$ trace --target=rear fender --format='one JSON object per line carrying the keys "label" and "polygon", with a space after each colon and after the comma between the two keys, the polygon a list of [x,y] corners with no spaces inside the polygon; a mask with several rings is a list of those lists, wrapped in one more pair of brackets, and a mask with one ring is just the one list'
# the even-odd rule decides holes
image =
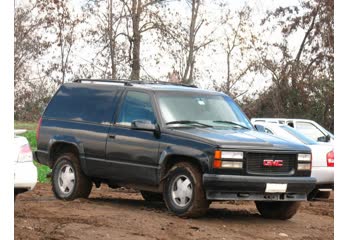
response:
{"label": "rear fender", "polygon": [[83,143],[78,139],[72,136],[58,135],[54,135],[49,141],[48,150],[49,148],[49,163],[52,168],[54,162],[53,155],[53,151],[52,151],[56,144],[61,144],[59,143],[70,145],[76,148],[79,154],[80,164],[81,167],[84,173],[87,174],[87,168],[85,156],[84,147]]}

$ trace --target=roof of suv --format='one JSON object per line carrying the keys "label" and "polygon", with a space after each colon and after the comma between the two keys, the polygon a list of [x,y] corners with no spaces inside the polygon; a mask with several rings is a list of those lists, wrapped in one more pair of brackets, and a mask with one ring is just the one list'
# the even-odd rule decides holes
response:
{"label": "roof of suv", "polygon": [[74,83],[91,84],[116,85],[128,87],[134,87],[140,89],[146,89],[156,91],[173,91],[190,92],[207,93],[214,94],[212,93],[220,94],[219,92],[215,91],[197,88],[197,86],[193,85],[188,85],[179,83],[163,82],[159,81],[151,82],[136,81],[120,80],[112,80],[92,79],[78,79],[72,82]]}

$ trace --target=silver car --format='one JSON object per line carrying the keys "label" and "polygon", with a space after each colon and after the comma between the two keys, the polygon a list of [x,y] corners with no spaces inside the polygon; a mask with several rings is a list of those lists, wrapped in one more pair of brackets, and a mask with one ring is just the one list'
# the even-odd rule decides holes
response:
{"label": "silver car", "polygon": [[289,141],[300,143],[304,144],[311,148],[312,152],[312,169],[311,176],[317,178],[316,187],[309,195],[308,198],[310,200],[316,197],[321,198],[328,198],[331,192],[334,188],[334,152],[333,145],[328,143],[321,143],[307,137],[295,129],[283,124],[267,123],[263,123],[259,122],[258,124],[264,126],[264,131],[269,134],[271,134]]}

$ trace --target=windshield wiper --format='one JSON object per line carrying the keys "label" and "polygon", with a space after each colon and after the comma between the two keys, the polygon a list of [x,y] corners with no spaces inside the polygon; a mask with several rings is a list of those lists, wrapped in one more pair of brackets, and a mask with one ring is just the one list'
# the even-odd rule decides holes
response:
{"label": "windshield wiper", "polygon": [[232,121],[219,120],[215,120],[215,121],[212,122],[219,123],[225,123],[233,125],[238,126],[245,129],[251,129],[247,127]]}
{"label": "windshield wiper", "polygon": [[197,121],[185,120],[180,120],[176,121],[171,121],[166,123],[166,125],[177,124],[195,124],[205,127],[213,127],[213,126],[202,123]]}

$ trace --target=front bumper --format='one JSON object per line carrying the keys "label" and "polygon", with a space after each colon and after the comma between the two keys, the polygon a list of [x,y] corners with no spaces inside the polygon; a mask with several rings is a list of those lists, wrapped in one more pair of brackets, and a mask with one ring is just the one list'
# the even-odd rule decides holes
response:
{"label": "front bumper", "polygon": [[[203,184],[206,191],[206,196],[208,200],[234,200],[279,201],[295,201],[306,200],[306,195],[315,188],[316,179],[311,177],[272,177],[252,176],[230,175],[204,174],[203,177]],[[287,184],[287,187],[285,191],[271,193],[266,191],[266,187],[268,183],[271,184]]]}
{"label": "front bumper", "polygon": [[37,169],[33,163],[34,162],[16,162],[15,165],[14,188],[17,189],[32,190],[35,186],[37,182]]}

